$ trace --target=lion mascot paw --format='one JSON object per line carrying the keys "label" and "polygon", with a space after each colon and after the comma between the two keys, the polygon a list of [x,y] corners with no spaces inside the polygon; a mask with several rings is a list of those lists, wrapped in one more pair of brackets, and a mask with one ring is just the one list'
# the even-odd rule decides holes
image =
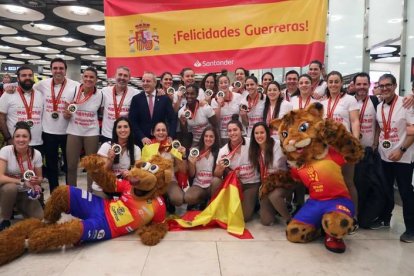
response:
{"label": "lion mascot paw", "polygon": [[[45,206],[45,216],[43,222],[37,219],[26,219],[1,232],[0,237],[0,266],[21,256],[26,250],[37,253],[67,245],[72,246],[80,243],[107,240],[136,231],[145,245],[154,245],[160,242],[167,232],[167,226],[165,222],[166,210],[162,197],[166,192],[172,177],[172,162],[159,156],[155,156],[148,162],[141,162],[131,169],[127,179],[117,179],[112,172],[105,169],[102,157],[95,155],[91,155],[82,159],[81,165],[86,168],[94,181],[106,192],[113,192],[120,193],[120,198],[104,199],[72,186],[60,186],[52,193]],[[63,212],[70,214],[76,218],[66,223],[57,223]]]}
{"label": "lion mascot paw", "polygon": [[278,130],[282,148],[290,166],[291,175],[295,180],[300,181],[308,188],[310,197],[304,205],[287,226],[286,234],[288,241],[302,243],[309,242],[319,236],[321,226],[325,232],[325,245],[328,250],[337,253],[342,253],[346,249],[343,238],[353,227],[354,206],[342,174],[341,166],[347,162],[352,163],[358,162],[364,156],[363,148],[359,141],[348,132],[343,125],[330,119],[323,120],[323,106],[319,103],[315,103],[304,109],[291,111],[282,118],[271,121],[271,127]]}

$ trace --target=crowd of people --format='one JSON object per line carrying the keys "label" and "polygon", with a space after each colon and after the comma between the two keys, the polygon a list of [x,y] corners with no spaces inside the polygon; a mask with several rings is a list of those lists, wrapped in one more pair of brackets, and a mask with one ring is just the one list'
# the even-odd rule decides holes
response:
{"label": "crowd of people", "polygon": [[[55,58],[50,63],[52,77],[35,84],[33,70],[23,65],[16,72],[18,86],[3,87],[4,92],[0,99],[0,128],[5,144],[0,151],[0,231],[10,226],[14,207],[26,216],[42,217],[43,213],[38,197],[32,197],[33,191],[39,193],[43,175],[47,176],[51,193],[59,185],[77,185],[78,167],[80,155],[96,153],[106,160],[105,166],[121,178],[128,178],[128,169],[141,159],[144,147],[157,143],[159,155],[174,161],[174,176],[166,195],[170,213],[175,207],[187,204],[188,208],[201,209],[205,207],[210,197],[216,193],[227,174],[236,169],[243,193],[242,209],[246,221],[251,220],[258,209],[262,225],[270,225],[279,220],[286,224],[305,202],[306,190],[302,187],[291,190],[278,187],[259,202],[258,193],[262,181],[271,173],[290,169],[281,149],[277,130],[269,128],[270,122],[295,109],[303,109],[315,102],[323,104],[325,117],[340,123],[367,148],[379,152],[388,194],[393,194],[395,180],[400,192],[406,230],[401,236],[401,241],[414,242],[414,193],[412,184],[414,153],[414,96],[399,97],[395,77],[390,74],[383,75],[376,81],[373,96],[368,95],[371,82],[369,74],[362,72],[354,75],[351,86],[346,92],[341,72],[333,71],[324,76],[323,64],[317,60],[310,62],[308,74],[301,74],[293,70],[286,72],[284,90],[269,71],[263,75],[260,81],[243,68],[236,68],[234,81],[224,73],[208,73],[197,86],[193,69],[185,67],[180,73],[180,84],[174,86],[172,73],[164,72],[158,79],[154,73],[145,72],[142,77],[142,92],[128,85],[131,76],[129,68],[122,66],[115,70],[115,85],[97,89],[97,70],[91,67],[84,69],[80,83],[66,77],[67,64],[63,59]],[[342,167],[343,177],[357,211],[359,202],[356,176],[359,172],[358,166],[347,164]],[[388,196],[386,207],[367,227],[373,229],[389,227],[394,204],[394,196]],[[103,193],[88,177],[87,190],[98,196],[107,197],[115,196]],[[59,183],[59,158],[63,159],[66,183]],[[33,177],[25,179],[29,170]]]}

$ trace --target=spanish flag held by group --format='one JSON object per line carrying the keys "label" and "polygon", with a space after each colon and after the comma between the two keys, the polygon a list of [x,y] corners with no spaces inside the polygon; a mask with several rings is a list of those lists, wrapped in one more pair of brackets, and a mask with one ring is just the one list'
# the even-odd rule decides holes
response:
{"label": "spanish flag held by group", "polygon": [[167,70],[176,73],[187,66],[201,73],[220,71],[224,68],[231,70],[240,67],[257,69],[264,68],[304,66],[314,59],[324,60],[324,55],[328,0],[216,0],[204,1],[182,0],[104,0],[104,6],[106,37],[107,72],[109,76],[114,75],[117,66],[128,66],[132,71],[132,76],[141,76],[144,71],[151,71],[158,75]]}
{"label": "spanish flag held by group", "polygon": [[217,193],[212,197],[206,208],[202,211],[190,211],[185,214],[179,219],[172,219],[168,221],[169,229],[171,231],[175,231],[187,229],[203,229],[215,227],[218,227],[226,229],[228,233],[241,239],[253,239],[253,237],[249,231],[245,227],[245,225],[241,202],[242,198],[242,193],[239,180],[237,178],[236,171],[231,171],[226,177]]}

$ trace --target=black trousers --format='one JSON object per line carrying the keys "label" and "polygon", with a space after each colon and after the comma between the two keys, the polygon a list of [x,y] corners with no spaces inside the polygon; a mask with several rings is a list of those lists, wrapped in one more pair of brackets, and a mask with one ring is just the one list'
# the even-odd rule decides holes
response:
{"label": "black trousers", "polygon": [[66,150],[67,134],[63,135],[51,134],[43,132],[42,135],[43,143],[43,150],[45,155],[47,171],[47,177],[49,182],[50,192],[51,194],[54,189],[58,187],[59,183],[58,176],[59,178],[59,147],[61,148],[61,152],[63,160],[63,166],[64,166],[63,170],[66,172],[65,165],[66,167]]}
{"label": "black trousers", "polygon": [[[414,167],[414,163],[408,164],[407,163],[389,162],[382,161],[383,168],[386,179],[387,185],[387,193],[393,196],[394,188],[393,190],[394,181],[396,181],[398,188],[402,200],[403,216],[405,225],[407,231],[414,231],[414,189],[412,185],[412,180]],[[386,203],[385,210],[381,218],[388,222],[391,219],[392,211],[394,207],[394,197],[390,195],[388,202]]]}

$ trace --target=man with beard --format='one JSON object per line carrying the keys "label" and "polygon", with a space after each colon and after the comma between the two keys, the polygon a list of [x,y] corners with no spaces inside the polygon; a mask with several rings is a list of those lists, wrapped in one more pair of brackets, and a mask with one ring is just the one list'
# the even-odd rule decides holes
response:
{"label": "man with beard", "polygon": [[101,143],[112,140],[112,133],[114,121],[120,117],[128,117],[131,101],[133,96],[137,95],[140,92],[134,88],[128,86],[130,79],[130,68],[123,66],[117,68],[116,72],[115,77],[116,84],[112,87],[108,86],[108,87],[102,89],[103,97],[103,109],[102,132]]}
{"label": "man with beard", "polygon": [[64,118],[63,114],[69,102],[73,101],[75,93],[79,86],[79,83],[70,79],[66,78],[66,74],[67,66],[66,61],[61,58],[53,58],[50,63],[50,69],[52,74],[52,78],[46,79],[36,84],[34,88],[40,92],[44,98],[44,106],[42,122],[43,130],[42,136],[44,143],[48,147],[44,147],[44,153],[46,160],[47,171],[46,174],[49,181],[50,193],[59,185],[58,178],[59,169],[58,154],[59,146],[61,149],[64,166],[66,166],[66,146],[67,136],[66,131],[69,120]]}
{"label": "man with beard", "polygon": [[31,128],[31,139],[30,146],[40,151],[43,143],[42,136],[42,122],[41,124],[44,103],[43,102],[43,97],[41,93],[33,88],[34,82],[34,74],[32,69],[26,66],[22,66],[16,71],[18,85],[16,92],[11,94],[5,93],[0,99],[0,128],[5,140],[8,144],[12,144],[13,140],[11,135],[14,131],[16,123],[19,121],[26,121]]}

